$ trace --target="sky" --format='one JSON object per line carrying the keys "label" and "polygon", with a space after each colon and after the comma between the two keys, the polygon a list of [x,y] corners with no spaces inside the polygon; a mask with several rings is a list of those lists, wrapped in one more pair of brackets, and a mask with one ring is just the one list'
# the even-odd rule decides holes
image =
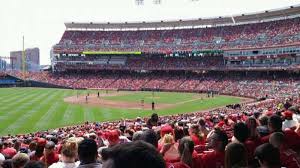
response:
{"label": "sky", "polygon": [[36,47],[40,48],[40,59],[42,65],[50,64],[50,50],[52,46],[58,43],[65,30],[64,22],[103,22],[148,21],[173,20],[225,16],[237,14],[261,11],[291,6],[292,5],[300,4],[300,0],[193,0],[162,0],[160,5],[153,4],[153,0],[144,0],[144,5],[137,6],[135,0],[0,0],[0,56],[9,56],[10,51],[22,50],[22,36],[25,35],[25,48],[31,48]]}

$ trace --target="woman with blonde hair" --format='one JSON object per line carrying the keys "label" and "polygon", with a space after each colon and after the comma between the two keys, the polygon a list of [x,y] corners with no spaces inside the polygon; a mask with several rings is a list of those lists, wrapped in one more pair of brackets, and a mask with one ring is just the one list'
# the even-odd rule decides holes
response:
{"label": "woman with blonde hair", "polygon": [[179,144],[175,143],[174,138],[171,134],[165,134],[163,138],[163,145],[161,150],[160,151],[165,161],[170,162],[179,161],[180,159],[180,157],[178,151],[178,145]]}
{"label": "woman with blonde hair", "polygon": [[189,131],[190,138],[193,140],[195,146],[198,145],[205,145],[205,143],[206,139],[204,134],[200,131],[199,125],[195,124],[194,124],[190,126]]}
{"label": "woman with blonde hair", "polygon": [[60,162],[55,163],[50,166],[49,168],[73,168],[78,167],[79,163],[80,162],[76,162],[78,151],[78,146],[77,142],[73,139],[70,139],[66,141],[62,146],[60,160]]}

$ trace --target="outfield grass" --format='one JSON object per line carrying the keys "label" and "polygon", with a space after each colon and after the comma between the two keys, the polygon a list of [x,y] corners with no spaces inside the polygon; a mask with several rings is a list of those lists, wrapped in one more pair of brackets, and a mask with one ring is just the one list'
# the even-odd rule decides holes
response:
{"label": "outfield grass", "polygon": [[[82,123],[86,121],[103,121],[116,120],[122,118],[133,118],[139,116],[149,116],[153,112],[150,110],[143,110],[108,108],[90,107],[65,103],[62,98],[76,95],[77,93],[81,94],[85,94],[88,92],[92,92],[96,93],[96,91],[73,90],[57,89],[29,88],[0,88],[0,135],[14,134],[31,132],[64,126]],[[174,93],[163,92],[159,93],[154,93],[154,100],[159,103],[176,104],[174,107],[155,111],[160,115],[164,115],[182,113],[198,111],[240,102],[239,98],[224,96],[216,96],[218,97],[203,100],[199,99],[199,95],[192,93]],[[105,99],[124,101],[136,101],[140,102],[142,97],[146,103],[152,102],[152,92],[124,92],[124,95],[105,97]]]}

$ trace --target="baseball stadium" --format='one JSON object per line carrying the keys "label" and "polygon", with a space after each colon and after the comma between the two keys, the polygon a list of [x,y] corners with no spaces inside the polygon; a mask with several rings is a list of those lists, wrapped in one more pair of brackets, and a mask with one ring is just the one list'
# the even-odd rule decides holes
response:
{"label": "baseball stadium", "polygon": [[237,167],[296,168],[300,167],[300,33],[300,5],[294,5],[277,9],[210,18],[130,22],[64,22],[65,29],[59,41],[52,45],[50,55],[51,65],[46,68],[30,71],[32,67],[37,68],[26,55],[24,48],[20,55],[21,61],[15,61],[17,57],[10,57],[11,67],[21,67],[17,69],[4,68],[4,57],[0,57],[0,167],[24,168],[29,167],[74,168],[78,167],[113,168],[225,168]]}

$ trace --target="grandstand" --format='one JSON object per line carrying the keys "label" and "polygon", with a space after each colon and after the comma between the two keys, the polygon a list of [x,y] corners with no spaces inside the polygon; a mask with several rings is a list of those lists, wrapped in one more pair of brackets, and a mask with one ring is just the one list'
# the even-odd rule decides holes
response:
{"label": "grandstand", "polygon": [[288,8],[252,14],[246,14],[230,17],[224,17],[205,19],[190,20],[132,23],[65,23],[66,29],[60,41],[53,48],[52,62],[54,71],[62,71],[70,69],[88,69],[99,70],[103,69],[154,70],[204,70],[217,68],[218,70],[246,68],[263,69],[267,67],[272,69],[281,68],[296,68],[300,61],[299,56],[300,50],[299,46],[300,38],[299,6],[294,6]]}

